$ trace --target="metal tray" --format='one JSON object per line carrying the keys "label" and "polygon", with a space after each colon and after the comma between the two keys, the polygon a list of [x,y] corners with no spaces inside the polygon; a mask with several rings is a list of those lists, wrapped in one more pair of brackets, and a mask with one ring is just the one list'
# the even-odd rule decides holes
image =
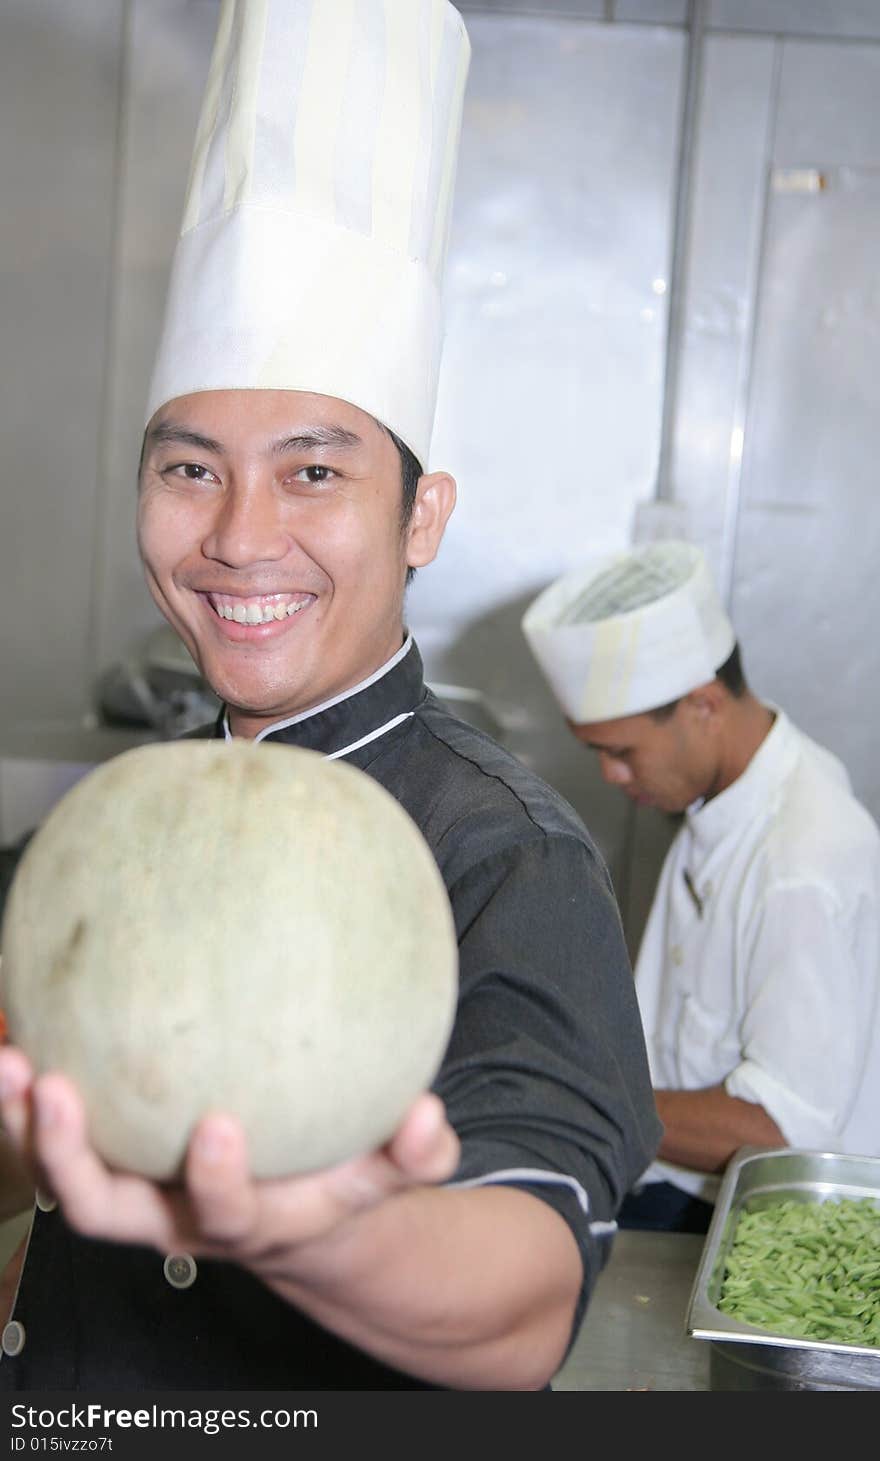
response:
{"label": "metal tray", "polygon": [[773,1150],[743,1146],[726,1168],[691,1293],[687,1317],[688,1334],[713,1343],[710,1371],[711,1388],[880,1389],[880,1348],[800,1339],[749,1324],[723,1313],[717,1306],[726,1260],[740,1213],[746,1207],[752,1210],[789,1198],[810,1203],[843,1198],[874,1198],[880,1208],[880,1159],[788,1148]]}

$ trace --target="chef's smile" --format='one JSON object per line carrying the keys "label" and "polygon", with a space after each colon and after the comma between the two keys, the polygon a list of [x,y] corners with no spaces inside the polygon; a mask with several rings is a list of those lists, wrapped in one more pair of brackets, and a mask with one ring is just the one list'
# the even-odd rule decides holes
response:
{"label": "chef's smile", "polygon": [[454,500],[454,483],[441,472],[420,477],[416,500],[404,518],[402,460],[394,438],[373,417],[347,402],[313,393],[241,389],[197,392],[165,404],[147,429],[141,473],[138,518],[139,545],[148,585],[159,608],[177,630],[208,683],[228,708],[233,734],[251,734],[337,696],[386,663],[403,644],[403,604],[407,571],[432,560]]}
{"label": "chef's smile", "polygon": [[259,642],[283,631],[290,622],[315,602],[316,594],[303,592],[263,594],[248,596],[215,592],[203,592],[198,595],[221,622],[222,629],[235,641]]}

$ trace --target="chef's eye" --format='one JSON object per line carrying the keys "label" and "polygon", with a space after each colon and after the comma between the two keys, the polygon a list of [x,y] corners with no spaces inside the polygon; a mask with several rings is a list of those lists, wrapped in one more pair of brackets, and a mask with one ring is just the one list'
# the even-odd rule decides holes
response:
{"label": "chef's eye", "polygon": [[200,464],[187,462],[174,464],[164,469],[165,473],[194,482],[212,482],[217,480],[214,473]]}
{"label": "chef's eye", "polygon": [[331,467],[319,464],[312,464],[302,468],[294,474],[294,480],[306,482],[313,485],[317,485],[325,482],[335,475]]}

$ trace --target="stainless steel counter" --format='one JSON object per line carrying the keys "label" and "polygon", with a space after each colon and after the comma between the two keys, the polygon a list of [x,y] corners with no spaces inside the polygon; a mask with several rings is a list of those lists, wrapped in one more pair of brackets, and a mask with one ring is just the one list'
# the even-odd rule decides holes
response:
{"label": "stainless steel counter", "polygon": [[707,1391],[709,1387],[709,1346],[705,1341],[688,1337],[685,1326],[689,1298],[704,1242],[700,1235],[622,1231],[617,1236],[612,1255],[596,1286],[581,1332],[565,1365],[553,1381],[553,1391]]}

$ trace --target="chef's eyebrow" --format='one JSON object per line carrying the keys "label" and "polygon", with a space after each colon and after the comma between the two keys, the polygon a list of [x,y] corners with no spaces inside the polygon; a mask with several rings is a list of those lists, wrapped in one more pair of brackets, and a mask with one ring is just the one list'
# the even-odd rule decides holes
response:
{"label": "chef's eyebrow", "polygon": [[165,420],[148,429],[144,443],[149,446],[166,443],[178,443],[192,446],[200,450],[219,454],[224,450],[221,443],[172,420]]}
{"label": "chef's eyebrow", "polygon": [[[307,451],[328,447],[347,450],[354,449],[363,445],[362,439],[355,433],[339,425],[316,424],[279,439],[270,445],[270,454],[277,456],[293,451]],[[207,452],[222,454],[224,450],[222,443],[173,420],[166,420],[156,424],[147,434],[147,441],[150,446],[161,444],[179,444],[188,445]]]}
{"label": "chef's eyebrow", "polygon": [[363,445],[362,437],[340,425],[312,425],[274,443],[271,450],[274,455],[282,455],[291,451],[307,451],[324,447],[330,447],[340,449],[354,449]]}

